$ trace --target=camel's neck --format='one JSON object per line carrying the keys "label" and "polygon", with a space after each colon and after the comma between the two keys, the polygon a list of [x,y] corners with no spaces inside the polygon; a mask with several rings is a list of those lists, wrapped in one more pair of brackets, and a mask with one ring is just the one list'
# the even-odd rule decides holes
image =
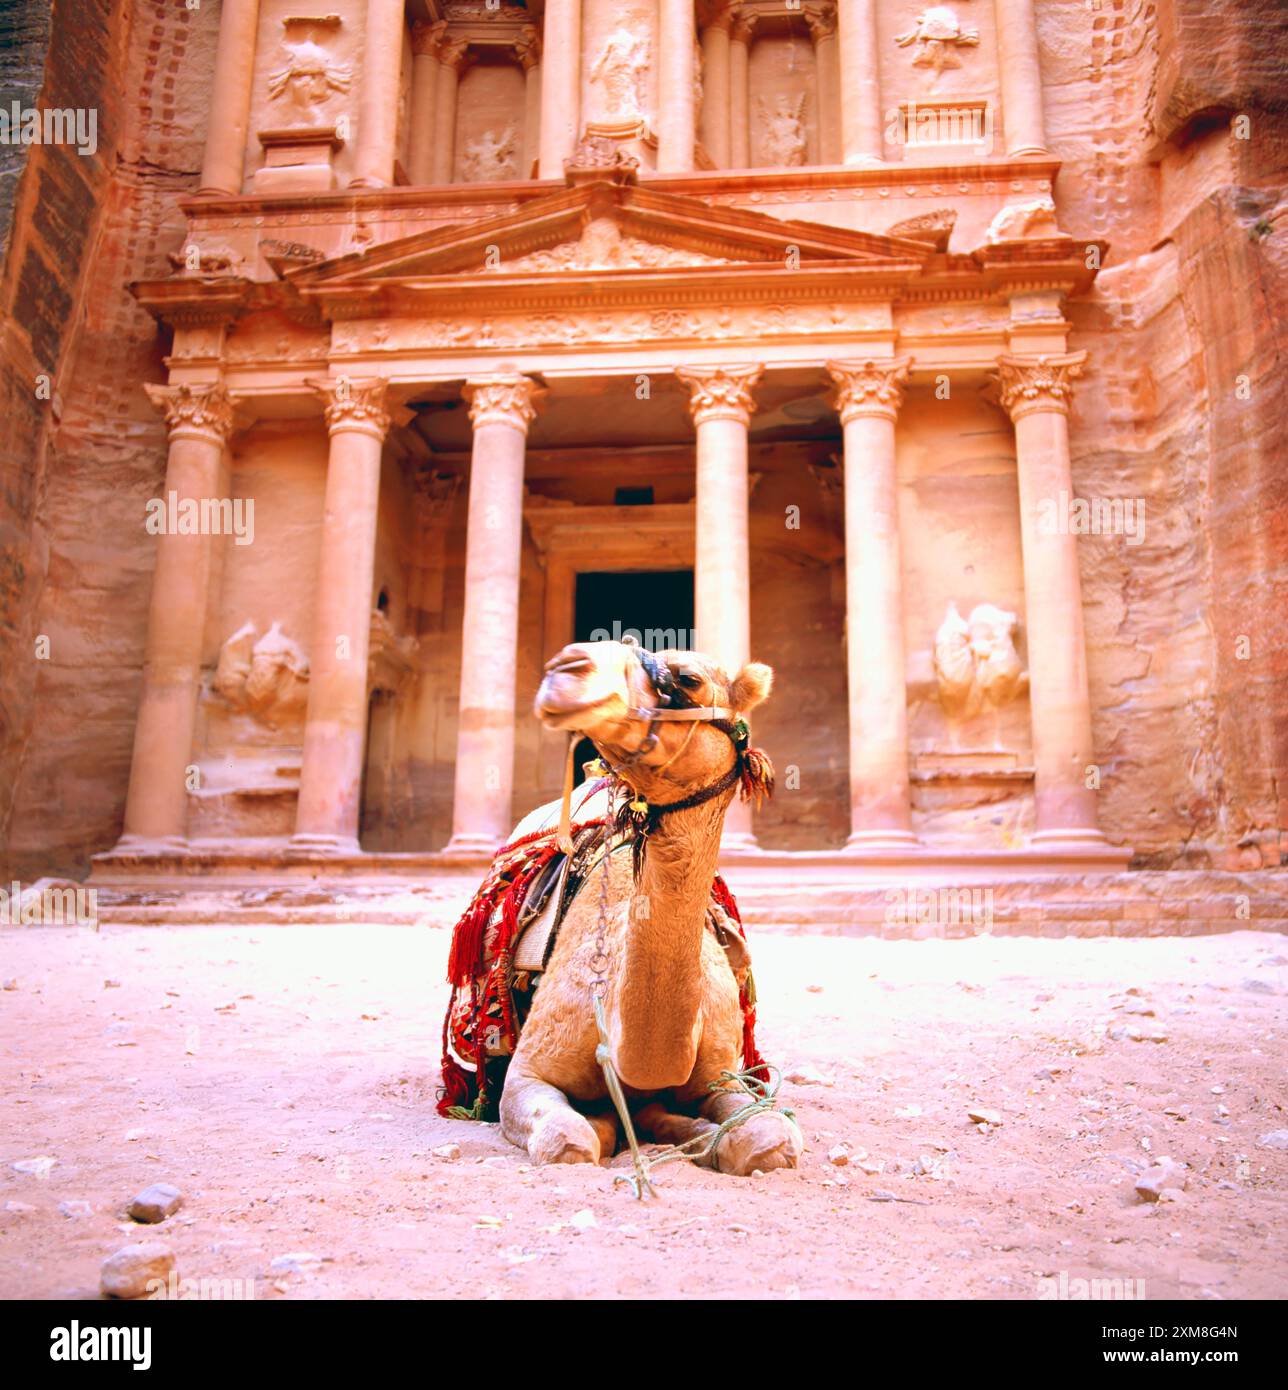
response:
{"label": "camel's neck", "polygon": [[613,1054],[620,1074],[627,1084],[641,1090],[659,1090],[681,1085],[690,1077],[700,1036],[701,949],[724,817],[731,796],[724,795],[700,806],[665,816],[648,839],[642,872],[633,892],[612,1017]]}

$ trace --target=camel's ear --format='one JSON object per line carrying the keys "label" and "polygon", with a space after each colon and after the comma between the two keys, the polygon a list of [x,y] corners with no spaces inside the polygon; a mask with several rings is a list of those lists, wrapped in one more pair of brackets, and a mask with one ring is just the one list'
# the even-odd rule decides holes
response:
{"label": "camel's ear", "polygon": [[734,681],[730,691],[730,703],[737,712],[745,713],[762,703],[770,695],[773,684],[773,669],[764,663],[752,662],[745,665]]}

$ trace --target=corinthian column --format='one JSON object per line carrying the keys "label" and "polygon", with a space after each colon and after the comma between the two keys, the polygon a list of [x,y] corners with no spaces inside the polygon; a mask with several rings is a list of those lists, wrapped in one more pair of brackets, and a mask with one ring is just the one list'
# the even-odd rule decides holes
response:
{"label": "corinthian column", "polygon": [[577,142],[580,125],[581,61],[581,0],[547,0],[544,13],[542,40],[544,58],[541,91],[541,103],[539,177],[543,179],[563,179],[564,161],[572,155]]}
{"label": "corinthian column", "polygon": [[730,36],[735,6],[732,0],[715,0],[701,35],[704,69],[704,98],[702,107],[701,130],[702,144],[716,167],[721,169],[729,167],[731,156],[730,133]]}
{"label": "corinthian column", "polygon": [[738,10],[733,21],[730,36],[729,118],[730,130],[730,161],[733,168],[747,168],[751,166],[750,127],[749,54],[752,36],[759,16],[756,12]]}
{"label": "corinthian column", "polygon": [[1042,87],[1033,0],[995,0],[1002,96],[1002,111],[1007,150],[1010,155],[1047,154],[1042,105]]}
{"label": "corinthian column", "polygon": [[443,43],[439,50],[439,70],[436,87],[436,108],[431,183],[451,183],[454,176],[458,90],[460,75],[468,61],[468,43],[462,39]]}
{"label": "corinthian column", "polygon": [[528,25],[523,28],[515,46],[517,55],[525,74],[524,122],[519,177],[526,180],[533,176],[533,167],[539,158],[539,136],[541,113],[541,39],[534,26]]}
{"label": "corinthian column", "polygon": [[[715,658],[732,678],[750,659],[748,428],[755,405],[752,393],[763,372],[759,365],[679,369],[675,375],[690,389],[690,411],[696,427],[695,582],[695,620],[699,649]],[[724,847],[755,849],[750,806],[735,800],[725,819]]]}
{"label": "corinthian column", "polygon": [[258,0],[224,0],[220,15],[220,26],[214,66],[207,139],[199,188],[201,194],[238,194],[242,191],[257,41],[259,10]]}
{"label": "corinthian column", "polygon": [[[120,849],[183,846],[186,832],[188,788],[185,775],[191,756],[201,672],[202,645],[212,560],[210,534],[180,534],[169,523],[159,538],[151,595],[143,677]],[[232,407],[221,385],[144,386],[153,404],[165,412],[170,434],[164,499],[167,522],[184,502],[216,498],[222,454],[232,427]]]}
{"label": "corinthian column", "polygon": [[511,827],[523,486],[527,432],[542,394],[531,379],[520,375],[498,375],[469,380],[464,387],[474,431],[470,473],[458,733],[452,837],[444,852],[465,855],[490,854],[503,842]]}
{"label": "corinthian column", "polygon": [[391,423],[384,380],[335,377],[308,383],[322,396],[330,441],[310,662],[310,677],[294,845],[356,853],[368,717],[368,657],[382,445]]}
{"label": "corinthian column", "polygon": [[808,4],[803,8],[814,46],[816,75],[817,117],[820,163],[837,164],[841,162],[841,119],[837,46],[837,22],[836,5],[829,0],[822,3]]}
{"label": "corinthian column", "polygon": [[875,0],[838,0],[839,75],[843,162],[848,165],[879,162],[883,156],[879,62]]}
{"label": "corinthian column", "polygon": [[438,52],[446,26],[445,20],[434,24],[416,23],[412,30],[413,70],[409,141],[408,174],[412,184],[418,186],[430,183],[432,179],[437,76],[439,71]]}
{"label": "corinthian column", "polygon": [[378,188],[393,185],[402,53],[404,14],[403,0],[367,0],[362,82],[359,103],[357,139],[351,187]]}
{"label": "corinthian column", "polygon": [[911,358],[828,363],[843,428],[851,813],[850,849],[909,847],[917,843],[911,827],[900,531],[898,511],[895,428]]}
{"label": "corinthian column", "polygon": [[695,120],[695,88],[694,67],[695,57],[693,0],[659,0],[659,88],[657,125],[658,141],[658,173],[687,172],[694,168]]}
{"label": "corinthian column", "polygon": [[1032,731],[1036,778],[1036,828],[1032,843],[1076,846],[1105,843],[1097,824],[1095,792],[1086,785],[1093,752],[1082,604],[1076,538],[1067,526],[1052,526],[1051,517],[1064,515],[1062,500],[1072,495],[1067,419],[1074,378],[1081,373],[1085,352],[1049,356],[999,357],[997,376],[1000,401],[1015,423],[1023,559]]}

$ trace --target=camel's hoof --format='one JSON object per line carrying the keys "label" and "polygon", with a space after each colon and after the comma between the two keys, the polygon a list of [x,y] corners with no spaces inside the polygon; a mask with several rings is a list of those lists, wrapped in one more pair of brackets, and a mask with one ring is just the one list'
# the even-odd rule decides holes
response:
{"label": "camel's hoof", "polygon": [[795,1120],[779,1112],[769,1112],[756,1116],[730,1130],[718,1144],[716,1158],[720,1171],[745,1176],[757,1170],[767,1172],[775,1169],[796,1167],[804,1147],[803,1137]]}
{"label": "camel's hoof", "polygon": [[546,1115],[536,1123],[529,1136],[528,1147],[530,1156],[537,1164],[570,1163],[599,1163],[601,1156],[600,1144],[596,1132],[587,1120],[573,1112],[555,1112]]}

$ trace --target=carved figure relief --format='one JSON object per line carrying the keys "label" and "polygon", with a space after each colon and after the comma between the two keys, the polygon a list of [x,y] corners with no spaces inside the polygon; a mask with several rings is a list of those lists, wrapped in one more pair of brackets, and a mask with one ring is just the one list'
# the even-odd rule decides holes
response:
{"label": "carved figure relief", "polygon": [[578,241],[543,250],[497,266],[497,272],[573,270],[585,271],[682,265],[707,265],[728,264],[726,260],[623,235],[617,221],[610,217],[594,218],[586,225]]}
{"label": "carved figure relief", "polygon": [[485,131],[467,144],[462,159],[461,167],[464,179],[468,182],[485,182],[517,177],[517,166],[514,129],[511,125],[500,136],[490,130]]}
{"label": "carved figure relief", "polygon": [[280,622],[274,621],[267,633],[259,636],[253,622],[247,622],[223,643],[212,681],[212,690],[238,712],[248,713],[270,728],[276,729],[283,723],[302,718],[306,708],[309,664],[301,648],[282,632]]}
{"label": "carved figure relief", "polygon": [[757,98],[763,126],[760,151],[762,164],[775,167],[786,166],[803,166],[807,161],[807,142],[804,115],[806,94],[802,92],[797,98],[784,95],[775,98],[772,106],[762,97]]}
{"label": "carved figure relief", "polygon": [[607,117],[612,121],[626,121],[644,118],[644,80],[650,64],[648,40],[624,27],[620,27],[609,36],[591,68],[590,80],[602,87],[605,96]]}
{"label": "carved figure relief", "polygon": [[323,35],[339,27],[339,18],[329,16],[316,19],[288,18],[283,21],[286,32],[283,48],[287,56],[287,64],[268,77],[268,93],[271,101],[280,102],[290,113],[289,124],[327,125],[322,108],[334,93],[349,92],[352,79],[351,66],[334,61],[324,44]]}
{"label": "carved figure relief", "polygon": [[1051,197],[1044,197],[1033,201],[1004,207],[995,216],[986,232],[986,244],[992,245],[1007,241],[1058,236],[1062,235],[1057,223],[1055,206]]}
{"label": "carved figure relief", "polygon": [[945,69],[960,67],[961,61],[957,50],[962,47],[977,46],[980,40],[978,30],[963,28],[952,7],[945,5],[931,7],[918,16],[912,29],[896,37],[895,41],[899,47],[913,47],[912,66],[932,69],[936,76]]}
{"label": "carved figure relief", "polygon": [[977,605],[964,620],[954,603],[950,603],[935,638],[933,656],[940,703],[950,722],[966,721],[986,711],[995,712],[1028,690],[1028,674],[1024,671],[1013,639],[1018,627],[1017,615],[990,604]]}

